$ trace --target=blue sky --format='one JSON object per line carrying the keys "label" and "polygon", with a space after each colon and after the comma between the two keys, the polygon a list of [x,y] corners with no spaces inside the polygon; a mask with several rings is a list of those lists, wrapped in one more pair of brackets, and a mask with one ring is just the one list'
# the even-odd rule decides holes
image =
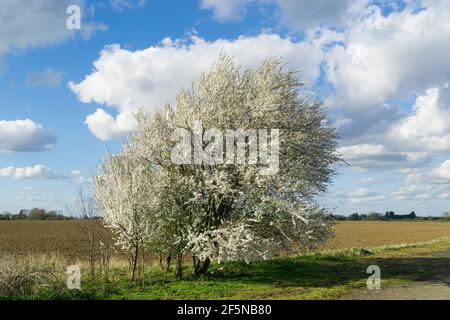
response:
{"label": "blue sky", "polygon": [[[0,210],[16,211],[25,208],[39,207],[61,210],[70,204],[78,189],[91,190],[90,178],[106,149],[118,151],[124,138],[135,126],[130,114],[142,105],[151,111],[173,100],[177,92],[224,51],[234,56],[238,63],[255,67],[263,59],[273,55],[285,58],[307,81],[306,91],[316,92],[329,110],[331,125],[337,127],[342,136],[339,147],[350,166],[340,168],[329,193],[319,200],[340,214],[375,211],[415,212],[422,215],[437,215],[450,210],[450,60],[447,56],[450,48],[450,2],[443,0],[375,1],[293,0],[232,0],[151,1],[113,0],[94,1],[70,0],[3,0],[0,4],[0,170]],[[82,30],[68,30],[66,8],[72,4],[80,5],[82,15]]]}

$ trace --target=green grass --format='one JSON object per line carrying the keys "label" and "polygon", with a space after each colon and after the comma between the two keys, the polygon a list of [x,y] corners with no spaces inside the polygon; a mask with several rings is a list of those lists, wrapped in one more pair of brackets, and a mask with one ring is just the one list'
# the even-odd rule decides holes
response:
{"label": "green grass", "polygon": [[438,240],[424,243],[360,249],[352,249],[314,253],[247,264],[242,262],[213,265],[209,275],[199,278],[192,277],[190,267],[186,267],[184,281],[175,281],[172,273],[162,273],[152,266],[147,269],[144,283],[136,284],[129,281],[123,270],[113,270],[112,279],[109,283],[97,281],[86,281],[82,283],[83,289],[78,297],[89,299],[332,299],[351,289],[365,286],[367,277],[366,270],[369,265],[376,264],[382,268],[382,285],[402,283],[419,280],[447,270],[449,263],[449,258],[435,257],[431,253],[450,249],[450,238]]}

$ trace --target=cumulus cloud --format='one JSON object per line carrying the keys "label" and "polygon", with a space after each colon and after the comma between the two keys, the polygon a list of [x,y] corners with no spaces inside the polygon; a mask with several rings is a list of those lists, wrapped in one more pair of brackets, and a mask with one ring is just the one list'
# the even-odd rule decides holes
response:
{"label": "cumulus cloud", "polygon": [[81,5],[81,1],[77,0],[73,1],[65,0],[61,1],[43,0],[32,1],[22,0],[2,0],[0,3],[0,11],[2,14],[0,21],[0,52],[5,52],[11,49],[25,49],[29,47],[38,47],[53,44],[71,37],[72,32],[65,27],[67,18],[66,9],[70,4]]}
{"label": "cumulus cloud", "polygon": [[[450,2],[441,0],[423,1],[405,1],[403,7],[393,1],[335,1],[321,0],[312,2],[293,0],[273,0],[280,10],[282,20],[294,30],[309,29],[307,35],[318,31],[324,34],[316,42],[331,36],[328,42],[332,44],[325,49],[325,80],[331,85],[333,93],[325,100],[334,119],[332,124],[338,128],[347,145],[378,144],[391,151],[391,158],[405,159],[405,155],[411,153],[444,151],[450,149],[450,138],[447,125],[449,98],[442,86],[450,80],[450,60],[446,57],[450,49],[450,25],[448,18],[450,14]],[[234,8],[244,7],[252,2],[261,4],[269,1],[223,1],[203,0],[203,6],[213,10],[223,18],[230,14],[235,14]],[[392,101],[410,101],[414,95],[419,95],[410,114],[403,107]],[[341,24],[341,29],[331,29],[327,26]]]}
{"label": "cumulus cloud", "polygon": [[[445,0],[384,1],[366,0],[349,1],[257,0],[203,0],[199,3],[203,9],[212,10],[217,20],[242,19],[247,7],[266,4],[277,11],[273,14],[295,35],[297,31],[302,31],[301,41],[270,34],[243,37],[232,40],[220,39],[209,42],[196,35],[187,39],[167,39],[147,49],[132,51],[116,45],[105,47],[94,65],[94,70],[79,82],[71,82],[69,86],[82,102],[103,105],[97,111],[86,118],[86,124],[93,134],[103,140],[118,138],[132,131],[136,126],[131,114],[141,105],[151,111],[173,101],[178,90],[189,85],[191,79],[216,60],[221,51],[234,55],[238,63],[253,67],[268,56],[281,56],[290,60],[292,67],[303,72],[303,78],[322,89],[333,120],[330,124],[337,127],[342,135],[340,151],[355,172],[374,170],[372,179],[358,175],[356,190],[349,185],[339,187],[338,198],[353,208],[367,201],[382,201],[389,210],[396,206],[399,200],[449,199],[449,164],[441,159],[448,159],[450,150],[449,98],[450,61],[447,57],[450,47],[450,2]],[[380,184],[379,171],[390,170],[392,192],[373,191],[373,187]],[[402,177],[406,184],[400,188],[397,184]],[[414,201],[415,210],[420,202]]]}
{"label": "cumulus cloud", "polygon": [[52,45],[69,39],[76,34],[79,30],[69,30],[66,26],[66,21],[68,17],[66,10],[69,5],[79,5],[82,9],[82,16],[84,20],[82,24],[81,34],[86,37],[95,33],[94,31],[98,29],[104,30],[105,26],[94,22],[85,20],[88,15],[88,11],[83,9],[84,0],[36,0],[32,1],[26,0],[2,0],[0,3],[0,11],[1,15],[0,24],[0,56],[10,51],[27,49]]}
{"label": "cumulus cloud", "polygon": [[439,0],[416,2],[407,2],[406,8],[393,11],[387,14],[377,7],[371,7],[371,11],[361,7],[360,14],[352,17],[353,24],[347,24],[343,31],[344,39],[341,43],[337,43],[327,51],[325,67],[326,78],[333,88],[333,94],[325,101],[334,118],[334,122],[343,138],[343,151],[347,153],[354,170],[358,171],[428,167],[428,174],[418,170],[408,175],[409,185],[414,181],[422,183],[434,183],[438,179],[430,175],[432,158],[450,151],[450,92],[448,83],[450,75],[450,62],[445,53],[450,50],[450,24],[448,18],[450,11],[450,2]]}
{"label": "cumulus cloud", "polygon": [[367,202],[374,202],[384,200],[388,198],[385,195],[373,190],[371,186],[365,186],[353,190],[340,187],[333,190],[327,197],[328,199],[332,199],[334,202],[339,204],[340,206],[345,204],[349,205],[353,208],[355,205],[359,205],[363,204]]}
{"label": "cumulus cloud", "polygon": [[104,141],[108,140],[122,137],[133,131],[136,127],[137,124],[132,112],[125,112],[121,113],[115,118],[106,112],[102,109],[97,109],[97,111],[87,117],[85,122],[92,133],[99,139]]}
{"label": "cumulus cloud", "polygon": [[350,197],[363,198],[371,196],[375,194],[371,189],[367,188],[360,188],[355,190],[350,193]]}
{"label": "cumulus cloud", "polygon": [[395,152],[388,149],[383,145],[379,144],[361,144],[359,145],[354,145],[341,147],[337,150],[350,165],[354,171],[361,172],[369,170],[379,170],[381,169],[386,170],[402,167],[413,167],[422,166],[428,164],[430,160],[428,154],[424,153],[415,153]]}
{"label": "cumulus cloud", "polygon": [[295,29],[319,29],[328,31],[327,26],[339,24],[343,43],[334,46],[328,51],[326,60],[326,76],[337,92],[330,105],[359,109],[363,108],[370,109],[392,98],[407,98],[417,92],[422,92],[431,87],[442,85],[449,77],[450,61],[447,57],[450,47],[450,25],[448,18],[450,14],[450,2],[443,0],[404,1],[404,8],[395,1],[372,1],[368,0],[348,1],[320,0],[316,1],[296,0],[202,0],[202,8],[213,9],[216,15],[222,18],[233,17],[238,9],[252,3],[272,3],[279,7],[282,20]]}
{"label": "cumulus cloud", "polygon": [[450,183],[450,160],[447,160],[442,163],[441,163],[439,167],[435,168],[432,172],[434,179],[435,177],[437,181],[442,182]]}
{"label": "cumulus cloud", "polygon": [[32,167],[11,167],[13,166],[8,167],[0,168],[0,177],[6,178],[21,179],[59,179],[64,178],[64,176],[56,173],[51,170],[47,166],[43,165],[36,165]]}
{"label": "cumulus cloud", "polygon": [[[45,165],[39,164],[34,166],[21,167],[17,167],[11,166],[0,168],[0,178],[10,178],[18,180],[29,179],[60,180],[58,179],[70,180],[76,184],[82,184],[92,182],[92,178],[85,176],[81,170],[72,170],[69,174],[61,173],[56,172]],[[33,192],[36,190],[33,188],[23,188],[22,191],[25,192]]]}
{"label": "cumulus cloud", "polygon": [[418,185],[414,184],[410,185],[406,185],[399,188],[398,190],[393,192],[392,194],[396,200],[408,200],[406,199],[415,200],[425,200],[433,198],[435,195],[434,190],[433,192],[433,187],[429,185],[425,186]]}
{"label": "cumulus cloud", "polygon": [[422,168],[411,168],[401,169],[400,173],[405,175],[404,181],[405,187],[416,186],[450,185],[450,160],[446,160],[438,165]]}
{"label": "cumulus cloud", "polygon": [[409,200],[422,202],[432,200],[441,200],[450,198],[450,191],[449,187],[450,183],[450,160],[447,160],[436,166],[430,166],[422,168],[403,168],[399,170],[400,174],[404,175],[404,183],[394,191],[391,194],[393,200],[400,201],[407,201]]}
{"label": "cumulus cloud", "polygon": [[79,83],[70,82],[69,86],[82,102],[88,103],[93,102],[115,108],[119,114],[115,120],[111,115],[100,109],[86,119],[87,124],[92,133],[102,140],[118,137],[132,131],[135,125],[130,115],[140,107],[144,107],[149,110],[161,107],[168,103],[174,103],[176,95],[181,89],[189,86],[193,78],[216,61],[222,51],[234,57],[237,63],[247,66],[256,67],[262,60],[272,57],[283,57],[290,62],[290,66],[301,72],[302,78],[310,84],[314,84],[320,74],[320,66],[324,56],[321,46],[313,43],[314,39],[298,42],[272,34],[262,34],[254,37],[241,37],[235,40],[220,39],[212,42],[207,41],[194,35],[190,39],[178,40],[164,39],[161,44],[142,50],[132,51],[124,49],[117,45],[108,46],[101,52],[100,57],[94,64],[94,71]]}
{"label": "cumulus cloud", "polygon": [[[414,168],[428,165],[434,156],[450,151],[450,91],[446,85],[440,88],[429,88],[424,94],[417,97],[409,113],[400,108],[391,108],[387,106],[381,108],[386,108],[384,113],[378,111],[381,107],[367,112],[353,113],[353,117],[346,121],[343,121],[339,128],[345,140],[345,146],[340,150],[356,168],[380,168],[396,168],[400,166],[404,168]],[[419,172],[409,173],[409,179],[418,179]],[[376,117],[377,113],[381,117]]]}
{"label": "cumulus cloud", "polygon": [[29,86],[36,87],[40,86],[51,87],[56,87],[60,85],[63,79],[64,72],[48,68],[42,71],[35,72],[28,74],[26,81]]}
{"label": "cumulus cloud", "polygon": [[353,191],[349,194],[349,198],[351,202],[355,203],[359,203],[369,201],[376,201],[383,200],[387,197],[381,194],[380,194],[369,188],[359,188]]}
{"label": "cumulus cloud", "polygon": [[81,170],[74,170],[70,172],[70,176],[73,182],[77,184],[82,184],[86,183],[91,182],[94,180],[91,178],[84,176]]}
{"label": "cumulus cloud", "polygon": [[408,7],[401,11],[395,11],[388,15],[383,15],[380,9],[374,10],[371,15],[362,16],[354,20],[352,25],[345,30],[345,44],[333,47],[327,54],[327,77],[336,91],[335,104],[359,109],[372,106],[393,98],[407,98],[416,92],[422,92],[428,88],[441,85],[448,80],[450,68],[450,59],[446,56],[450,49],[450,24],[448,18],[450,14],[450,1],[435,1],[432,6],[417,11],[415,7]]}
{"label": "cumulus cloud", "polygon": [[50,130],[45,128],[40,124],[34,122],[31,120],[27,119],[25,120],[6,121],[4,120],[0,121],[0,153],[26,152],[35,151],[47,151],[52,149],[52,147],[56,142],[56,137]]}
{"label": "cumulus cloud", "polygon": [[414,150],[418,150],[434,152],[442,152],[450,149],[450,89],[444,87],[442,88],[434,88],[428,89],[424,95],[418,96],[412,110],[411,114],[400,121],[393,124],[388,136],[391,140],[396,142],[403,148],[408,148]]}

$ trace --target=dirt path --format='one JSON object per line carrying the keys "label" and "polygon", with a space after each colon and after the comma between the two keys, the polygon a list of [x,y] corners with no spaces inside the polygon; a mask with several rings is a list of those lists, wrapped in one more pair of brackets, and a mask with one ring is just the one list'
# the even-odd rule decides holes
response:
{"label": "dirt path", "polygon": [[355,290],[339,298],[342,300],[450,300],[450,288],[448,284],[444,282],[445,283],[426,281],[403,285],[399,285],[383,287],[379,290],[371,290],[365,289],[359,290]]}
{"label": "dirt path", "polygon": [[[357,289],[353,290],[348,293],[341,296],[339,300],[450,300],[450,256],[450,251],[445,251],[422,256],[418,261],[422,262],[418,267],[424,269],[430,268],[430,276],[425,276],[423,280],[411,283],[399,285],[381,286],[380,290]],[[449,262],[443,265],[438,268],[434,268],[433,263],[426,265],[422,265],[424,258],[430,262],[434,260],[445,261]]]}

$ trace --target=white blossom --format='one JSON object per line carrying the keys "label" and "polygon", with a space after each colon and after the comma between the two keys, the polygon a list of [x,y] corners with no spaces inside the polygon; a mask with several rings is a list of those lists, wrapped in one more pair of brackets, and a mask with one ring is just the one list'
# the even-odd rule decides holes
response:
{"label": "white blossom", "polygon": [[[160,210],[166,218],[164,223],[174,235],[179,250],[192,252],[195,257],[203,261],[213,259],[220,261],[266,258],[275,255],[312,249],[329,238],[331,222],[327,219],[326,210],[319,208],[313,201],[314,197],[325,191],[333,173],[333,167],[339,160],[336,151],[336,134],[333,129],[324,127],[325,113],[320,103],[309,97],[300,95],[302,85],[294,72],[286,70],[282,62],[275,59],[264,62],[259,69],[242,70],[234,64],[231,58],[222,56],[212,68],[204,72],[192,85],[191,89],[182,91],[177,97],[176,108],[167,106],[165,111],[152,114],[141,112],[137,115],[139,129],[130,139],[133,148],[140,158],[144,159],[156,174],[150,183],[160,191]],[[171,162],[171,151],[175,143],[171,138],[174,130],[181,127],[194,135],[198,121],[202,123],[204,129],[214,128],[220,130],[277,129],[280,133],[280,167],[277,175],[261,175],[257,164],[179,164]],[[176,227],[167,226],[168,221],[175,223]]]}

